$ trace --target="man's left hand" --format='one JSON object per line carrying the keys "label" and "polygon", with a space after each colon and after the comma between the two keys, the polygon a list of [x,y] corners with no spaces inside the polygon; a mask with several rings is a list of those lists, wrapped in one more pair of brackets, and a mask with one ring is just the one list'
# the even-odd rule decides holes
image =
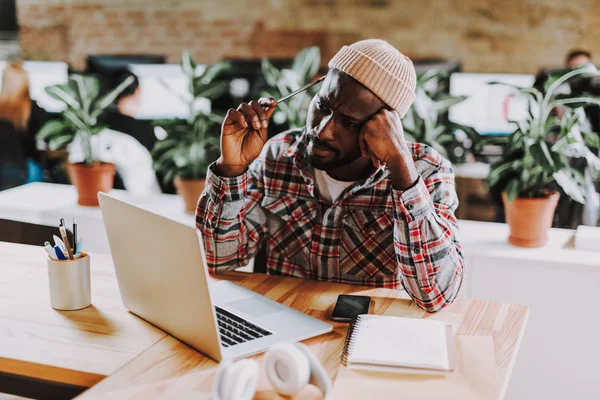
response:
{"label": "man's left hand", "polygon": [[363,157],[370,157],[374,166],[379,168],[383,163],[389,167],[391,175],[393,187],[399,190],[405,190],[411,187],[417,180],[419,176],[413,161],[411,152],[405,138],[400,115],[397,111],[390,111],[383,109],[376,114],[368,121],[364,125],[359,135],[359,143]]}

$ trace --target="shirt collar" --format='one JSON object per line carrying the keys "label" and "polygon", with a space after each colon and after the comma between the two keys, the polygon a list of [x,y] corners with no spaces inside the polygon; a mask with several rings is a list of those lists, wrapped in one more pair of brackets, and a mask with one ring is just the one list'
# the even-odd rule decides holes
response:
{"label": "shirt collar", "polygon": [[[314,168],[309,164],[304,156],[307,147],[309,143],[309,138],[305,128],[303,129],[300,135],[297,139],[288,149],[285,153],[285,155],[292,158],[295,165],[304,179],[308,187],[310,193],[314,196],[314,184],[315,180],[314,173]],[[365,180],[357,182],[347,193],[355,193],[360,190],[369,188],[375,186],[389,176],[389,169],[383,166],[374,169],[370,176]]]}

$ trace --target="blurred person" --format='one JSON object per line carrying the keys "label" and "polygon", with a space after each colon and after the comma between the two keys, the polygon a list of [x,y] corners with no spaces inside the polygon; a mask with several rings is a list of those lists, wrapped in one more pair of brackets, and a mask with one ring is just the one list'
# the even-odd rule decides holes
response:
{"label": "blurred person", "polygon": [[[584,173],[586,185],[586,195],[587,199],[586,203],[582,205],[565,196],[561,196],[558,211],[558,217],[562,224],[575,229],[579,224],[596,226],[600,223],[600,203],[597,191],[598,182],[594,183],[589,170],[586,168],[587,163],[584,159],[571,161],[572,166]],[[569,83],[570,95],[600,95],[600,80],[597,76],[590,78],[584,78],[574,79]],[[590,105],[580,112],[584,113],[585,117],[582,129],[600,134],[600,108],[596,105]],[[565,61],[565,65],[570,68],[576,68],[592,64],[592,54],[585,50],[577,49],[569,52],[566,57]],[[597,155],[599,149],[594,149]]]}
{"label": "blurred person", "polygon": [[[112,107],[108,110],[103,118],[109,129],[100,136],[103,143],[113,143],[112,145],[104,147],[100,150],[117,166],[117,172],[114,183],[114,187],[120,189],[126,189],[140,195],[164,192],[169,190],[160,186],[161,178],[152,170],[152,159],[150,153],[158,140],[155,133],[155,129],[150,120],[140,120],[136,119],[141,100],[141,88],[138,77],[129,70],[123,69],[116,72],[110,77],[107,90],[114,88],[130,77],[134,78],[133,82],[124,91],[119,94]],[[119,133],[129,136],[129,138],[119,137]],[[130,155],[129,159],[126,154]]]}
{"label": "blurred person", "polygon": [[123,91],[116,99],[114,107],[107,111],[105,121],[108,125],[110,129],[124,133],[133,137],[150,152],[158,139],[155,134],[155,130],[150,120],[140,120],[136,119],[141,100],[141,89],[138,77],[129,70],[121,70],[113,75],[110,81],[111,89],[117,86],[130,76],[134,78],[134,82]]}
{"label": "blurred person", "polygon": [[451,164],[429,146],[405,141],[401,120],[415,99],[416,75],[412,62],[386,41],[372,39],[344,46],[329,63],[330,69],[319,91],[310,102],[305,128],[284,132],[267,141],[268,122],[278,104],[275,100],[262,98],[229,110],[221,128],[221,156],[207,171],[206,188],[199,200],[196,221],[204,241],[209,271],[215,273],[233,270],[248,263],[262,247],[267,246],[267,273],[336,282],[403,289],[427,312],[435,312],[452,302],[459,292],[463,277],[463,258],[457,236],[457,222],[454,213],[458,203]]}
{"label": "blurred person", "polygon": [[583,66],[592,63],[592,58],[591,53],[585,50],[577,49],[569,52],[566,57],[565,61],[565,65],[570,68],[574,68]]}
{"label": "blurred person", "polygon": [[39,165],[41,158],[41,153],[37,150],[35,136],[39,130],[49,119],[48,114],[33,101],[30,96],[29,78],[20,61],[12,60],[7,63],[2,75],[2,87],[0,91],[0,190],[26,183],[35,180],[41,180],[41,169]]}

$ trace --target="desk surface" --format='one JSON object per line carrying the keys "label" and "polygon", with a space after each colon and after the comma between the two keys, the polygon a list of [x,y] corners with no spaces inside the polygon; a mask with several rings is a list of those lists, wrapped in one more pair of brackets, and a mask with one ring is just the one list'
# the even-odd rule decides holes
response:
{"label": "desk surface", "polygon": [[59,312],[50,307],[48,278],[46,261],[47,255],[42,247],[11,244],[0,242],[0,372],[10,373],[76,385],[89,387],[112,373],[158,341],[165,337],[165,333],[127,312],[122,305],[110,256],[91,254],[92,305],[84,310]]}
{"label": "desk surface", "polygon": [[[92,306],[84,310],[68,312],[54,311],[49,305],[45,252],[39,247],[0,243],[0,371],[32,377],[91,387],[107,375],[110,376],[83,394],[81,398],[104,398],[111,395],[120,398],[182,398],[191,394],[209,394],[215,365],[212,361],[126,311],[121,304],[111,259],[106,256],[92,254]],[[436,315],[427,314],[417,307],[403,291],[370,288],[255,274],[229,273],[226,278],[315,317],[327,320],[338,294],[347,293],[370,295],[375,301],[373,313],[443,320],[452,325],[458,336],[491,336],[493,341],[501,398],[506,389],[528,318],[528,307],[485,301],[460,299]],[[334,332],[306,341],[323,363],[333,379],[340,367],[340,357],[347,324],[333,322]],[[260,398],[271,398],[273,394],[266,389],[261,392]]]}

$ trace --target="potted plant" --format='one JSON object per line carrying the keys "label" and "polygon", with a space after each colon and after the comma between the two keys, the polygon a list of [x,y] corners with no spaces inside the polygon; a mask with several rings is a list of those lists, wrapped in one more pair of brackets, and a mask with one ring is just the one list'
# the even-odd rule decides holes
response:
{"label": "potted plant", "polygon": [[[302,50],[297,54],[290,69],[285,69],[279,70],[267,59],[263,59],[261,64],[263,75],[270,88],[260,94],[263,96],[269,96],[278,99],[309,83],[318,71],[320,64],[320,51],[318,47],[310,47]],[[318,90],[318,87],[312,87],[307,90],[297,95],[288,101],[278,105],[279,110],[274,113],[273,118],[273,122],[277,125],[281,125],[285,124],[290,128],[297,128],[305,126],[308,108],[310,102]]]}
{"label": "potted plant", "polygon": [[[512,121],[516,129],[505,141],[506,145],[502,159],[492,166],[487,181],[489,187],[500,184],[504,189],[502,194],[506,220],[510,227],[510,234],[508,241],[512,244],[523,247],[539,247],[545,244],[559,197],[559,193],[550,189],[550,185],[554,182],[562,188],[564,192],[576,201],[584,203],[586,194],[584,176],[582,172],[571,167],[568,158],[586,158],[587,168],[595,174],[600,168],[600,161],[587,146],[598,147],[599,143],[597,133],[581,131],[580,123],[585,116],[582,108],[591,104],[600,104],[600,100],[587,96],[571,97],[557,94],[557,89],[574,77],[596,73],[593,65],[552,75],[545,86],[546,90],[545,94],[534,88],[525,88],[512,86],[529,99],[529,115],[525,121]],[[552,111],[558,106],[566,108],[562,118],[552,115]]]}
{"label": "potted plant", "polygon": [[86,206],[98,206],[97,192],[102,191],[106,192],[113,188],[115,169],[114,164],[103,162],[96,156],[96,152],[92,145],[92,136],[107,128],[99,122],[106,109],[114,102],[118,95],[134,81],[131,76],[107,94],[100,96],[100,86],[98,78],[74,74],[69,77],[68,83],[46,87],[46,92],[52,97],[64,103],[66,108],[62,113],[60,119],[48,121],[39,131],[36,138],[48,143],[48,148],[52,151],[63,148],[76,140],[81,144],[84,157],[83,161],[76,163],[68,163],[67,169],[71,181],[78,190],[78,204]]}
{"label": "potted plant", "polygon": [[186,211],[190,213],[195,212],[197,201],[204,189],[206,173],[208,166],[219,157],[220,153],[219,149],[220,137],[218,125],[222,122],[223,117],[212,113],[198,106],[198,102],[202,99],[212,99],[221,95],[229,89],[229,82],[216,79],[225,69],[229,68],[229,63],[222,62],[208,66],[202,70],[197,67],[189,52],[184,50],[182,61],[182,68],[188,80],[188,93],[176,93],[188,105],[189,113],[186,119],[157,120],[153,123],[166,131],[166,137],[158,142],[152,150],[153,164],[156,171],[162,176],[163,182],[168,185],[173,182],[178,193],[184,200]]}
{"label": "potted plant", "polygon": [[449,121],[447,117],[447,112],[452,106],[465,100],[467,96],[454,96],[436,91],[438,81],[445,76],[445,72],[436,69],[432,69],[417,75],[416,98],[409,111],[402,121],[407,140],[426,144],[437,150],[441,155],[450,160],[453,164],[465,162],[468,156],[480,144],[480,136],[474,128]]}

